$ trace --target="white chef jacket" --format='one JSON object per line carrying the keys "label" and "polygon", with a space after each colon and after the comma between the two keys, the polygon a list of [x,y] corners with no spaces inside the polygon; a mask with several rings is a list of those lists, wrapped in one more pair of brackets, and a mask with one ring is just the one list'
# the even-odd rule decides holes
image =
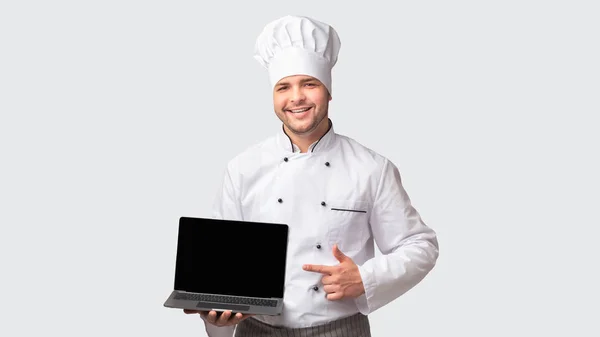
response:
{"label": "white chef jacket", "polygon": [[[314,326],[358,313],[369,314],[387,304],[412,288],[426,276],[434,266],[438,256],[438,244],[435,232],[424,223],[404,190],[398,168],[386,158],[346,136],[335,133],[330,119],[330,130],[320,139],[311,145],[307,153],[300,153],[299,149],[282,130],[272,137],[250,147],[229,162],[225,171],[222,188],[216,198],[214,217],[224,219],[284,223],[289,225],[289,243],[282,316],[253,316],[261,321],[273,325],[296,328]],[[350,257],[358,266],[366,293],[356,299],[328,300],[320,282],[322,274],[302,270],[302,264],[338,265],[339,261],[333,256],[332,249],[335,242],[343,253]],[[208,337],[232,337],[235,327],[217,327],[205,322]],[[374,241],[383,255],[374,257]]]}

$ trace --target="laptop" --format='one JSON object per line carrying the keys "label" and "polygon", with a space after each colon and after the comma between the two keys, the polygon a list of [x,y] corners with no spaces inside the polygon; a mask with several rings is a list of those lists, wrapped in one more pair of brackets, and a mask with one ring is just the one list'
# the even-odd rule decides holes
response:
{"label": "laptop", "polygon": [[223,312],[230,309],[233,314],[238,313],[261,315],[278,315],[282,312],[289,229],[288,225],[284,224],[188,217],[181,217],[179,221],[174,282],[174,289],[164,304],[165,307],[185,309]]}

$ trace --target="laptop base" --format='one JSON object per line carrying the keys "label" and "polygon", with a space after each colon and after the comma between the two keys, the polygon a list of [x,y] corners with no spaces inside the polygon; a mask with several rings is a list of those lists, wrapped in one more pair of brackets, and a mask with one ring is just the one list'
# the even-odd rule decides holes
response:
{"label": "laptop base", "polygon": [[[225,303],[213,301],[186,299],[178,299],[179,295],[183,294],[198,295],[205,295],[203,294],[196,294],[177,291],[173,291],[167,300],[165,301],[164,306],[169,308],[182,309],[205,311],[214,311],[221,312],[231,310],[233,315],[237,313],[259,315],[266,315],[273,316],[280,315],[282,311],[282,299],[271,299],[278,303],[274,306],[268,306],[239,303]],[[208,296],[213,296],[212,294]]]}

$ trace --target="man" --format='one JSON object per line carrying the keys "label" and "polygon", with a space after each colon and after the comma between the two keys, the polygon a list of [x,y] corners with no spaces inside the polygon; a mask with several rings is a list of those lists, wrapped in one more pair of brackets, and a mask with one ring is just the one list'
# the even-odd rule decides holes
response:
{"label": "man", "polygon": [[[434,266],[438,256],[438,245],[435,232],[424,224],[403,188],[398,170],[388,159],[363,146],[351,138],[335,133],[327,111],[332,91],[331,71],[337,60],[340,44],[336,31],[329,25],[307,17],[286,16],[268,24],[257,39],[255,57],[268,71],[273,91],[274,110],[283,125],[276,135],[249,148],[229,162],[215,208],[215,217],[225,219],[287,223],[290,231],[283,311],[281,316],[251,316],[231,313],[201,312],[209,337],[229,336],[254,337],[278,335],[303,336],[370,336],[368,315],[406,292],[422,280]],[[374,242],[384,255],[374,257]],[[253,282],[260,282],[260,275],[253,275]]]}

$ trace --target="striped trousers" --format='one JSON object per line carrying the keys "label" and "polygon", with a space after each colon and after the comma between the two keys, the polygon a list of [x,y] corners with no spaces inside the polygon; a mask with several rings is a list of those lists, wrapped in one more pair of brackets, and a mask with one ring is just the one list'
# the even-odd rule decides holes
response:
{"label": "striped trousers", "polygon": [[236,328],[234,337],[371,337],[369,319],[364,315],[358,312],[357,314],[328,323],[322,325],[304,328],[288,328],[272,326],[257,320],[251,317],[239,323]]}

